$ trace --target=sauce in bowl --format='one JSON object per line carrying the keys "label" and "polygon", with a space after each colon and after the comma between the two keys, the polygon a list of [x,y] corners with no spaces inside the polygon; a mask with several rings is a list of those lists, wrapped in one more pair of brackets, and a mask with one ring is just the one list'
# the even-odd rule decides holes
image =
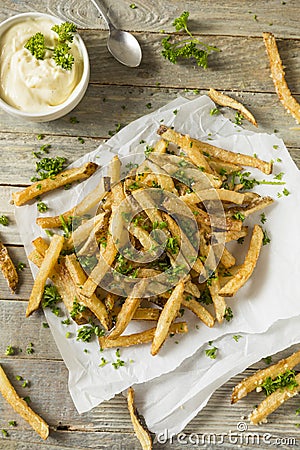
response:
{"label": "sauce in bowl", "polygon": [[71,48],[70,52],[74,57],[74,64],[70,70],[62,69],[52,58],[52,52],[47,49],[43,60],[38,60],[24,47],[30,37],[40,31],[45,37],[46,47],[52,48],[56,45],[58,36],[51,28],[56,23],[49,18],[39,17],[35,18],[27,18],[13,25],[1,36],[0,43],[0,97],[8,104],[22,111],[38,113],[44,113],[65,102],[70,96],[82,78],[83,70],[83,60],[76,35],[73,42],[69,44]]}

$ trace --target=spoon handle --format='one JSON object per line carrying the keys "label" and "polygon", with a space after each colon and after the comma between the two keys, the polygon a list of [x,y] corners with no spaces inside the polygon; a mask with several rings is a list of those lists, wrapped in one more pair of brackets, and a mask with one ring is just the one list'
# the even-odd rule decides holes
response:
{"label": "spoon handle", "polygon": [[112,23],[107,14],[107,9],[100,0],[91,0],[94,5],[100,13],[107,25],[109,29],[110,30],[115,29],[114,25]]}

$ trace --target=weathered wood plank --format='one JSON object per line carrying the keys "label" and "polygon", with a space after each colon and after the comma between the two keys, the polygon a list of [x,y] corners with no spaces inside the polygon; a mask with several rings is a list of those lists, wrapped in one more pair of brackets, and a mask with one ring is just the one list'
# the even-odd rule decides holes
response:
{"label": "weathered wood plank", "polygon": [[[51,431],[48,445],[58,445],[74,448],[105,448],[109,443],[105,438],[105,432],[111,432],[113,443],[116,436],[121,440],[128,434],[125,438],[131,443],[132,435],[132,428],[124,397],[120,395],[86,413],[79,416],[75,409],[67,390],[67,370],[61,361],[36,361],[32,359],[27,361],[9,358],[0,360],[19,394],[23,396],[29,395],[32,401],[31,406],[50,423]],[[237,424],[242,421],[247,422],[244,418],[252,409],[254,404],[261,400],[261,395],[254,393],[234,406],[230,406],[230,395],[232,387],[244,376],[253,373],[253,367],[244,373],[231,380],[215,392],[207,406],[188,426],[184,431],[187,435],[190,433],[218,435],[230,432],[237,432]],[[272,436],[295,437],[299,440],[300,434],[293,423],[296,423],[295,410],[299,406],[296,396],[283,406],[270,417],[268,424],[263,424],[259,428],[249,425],[248,432],[257,433],[262,437],[264,433],[268,433]],[[36,434],[31,431],[28,425],[13,412],[11,408],[0,397],[0,406],[1,428],[6,427],[9,420],[16,420],[19,426],[9,430],[13,441],[22,440],[36,444],[40,441]],[[19,374],[31,381],[31,388],[22,388],[15,378]],[[172,445],[176,448],[182,448],[175,438]],[[134,448],[125,446],[119,448]],[[94,445],[98,441],[99,447]],[[83,440],[83,432],[86,436]],[[191,445],[185,448],[193,448]],[[158,444],[155,448],[160,448]]]}
{"label": "weathered wood plank", "polygon": [[[84,99],[70,115],[77,117],[80,122],[75,125],[70,123],[69,116],[53,122],[36,124],[17,121],[0,110],[1,132],[5,133],[20,134],[19,139],[16,143],[16,153],[10,142],[14,137],[2,133],[1,149],[0,156],[2,164],[8,165],[7,170],[0,175],[0,183],[8,182],[13,184],[23,183],[27,183],[33,171],[34,165],[31,151],[39,148],[34,137],[27,137],[24,143],[25,152],[22,148],[22,141],[24,134],[31,133],[36,134],[43,133],[47,135],[46,141],[50,141],[49,135],[55,135],[59,132],[60,136],[53,139],[53,154],[61,154],[59,144],[61,135],[66,136],[108,138],[110,130],[115,130],[116,124],[120,123],[124,125],[164,105],[174,99],[179,95],[187,95],[190,99],[195,96],[192,92],[187,93],[182,90],[162,88],[148,88],[124,86],[107,86],[91,85],[88,90]],[[258,131],[273,133],[274,129],[278,130],[278,136],[283,138],[287,146],[299,148],[299,131],[294,131],[289,128],[295,127],[295,120],[287,114],[278,99],[276,94],[260,93],[233,93],[229,92],[247,105],[256,117],[259,125]],[[79,157],[88,148],[76,141],[71,141],[72,149]],[[20,166],[20,161],[25,164],[30,162],[29,168],[23,167],[18,172],[14,171],[14,179],[7,180],[9,170],[15,166]],[[62,150],[67,151],[68,142],[62,140]],[[244,121],[243,127],[253,130],[253,126]],[[206,90],[201,90],[199,94],[207,94]],[[147,103],[151,103],[151,110],[146,107]],[[125,111],[121,106],[126,106]],[[93,142],[89,148],[93,147]]]}
{"label": "weathered wood plank", "polygon": [[[275,3],[272,0],[257,2],[232,0],[225,4],[219,0],[212,2],[208,0],[202,0],[200,7],[198,2],[191,0],[180,1],[176,0],[165,1],[161,0],[140,0],[135,2],[137,9],[129,8],[130,2],[124,0],[120,0],[116,3],[112,0],[105,0],[111,18],[115,20],[116,25],[124,29],[134,31],[154,31],[158,32],[162,29],[169,31],[173,31],[172,22],[177,17],[185,10],[190,12],[192,30],[196,32],[221,35],[260,35],[262,31],[270,30],[280,36],[287,37],[299,37],[298,19],[300,15],[300,6],[298,0],[279,1]],[[58,0],[42,0],[37,3],[35,0],[27,0],[26,2],[9,0],[2,0],[2,7],[0,13],[0,20],[17,13],[30,11],[49,12],[65,19],[74,21],[83,28],[105,28],[103,21],[98,18],[97,12],[87,0],[62,2]]]}

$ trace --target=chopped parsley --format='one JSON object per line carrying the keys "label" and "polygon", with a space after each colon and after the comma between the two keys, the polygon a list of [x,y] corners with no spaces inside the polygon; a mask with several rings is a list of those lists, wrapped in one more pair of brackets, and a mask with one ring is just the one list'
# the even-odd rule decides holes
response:
{"label": "chopped parsley", "polygon": [[172,24],[175,28],[176,31],[182,31],[188,36],[182,40],[177,40],[170,35],[162,39],[162,56],[175,64],[177,63],[179,59],[195,59],[198,66],[205,68],[207,67],[208,55],[213,51],[219,51],[217,47],[210,46],[202,42],[198,39],[194,37],[188,27],[187,21],[189,17],[189,11],[184,11],[180,16],[174,20]]}
{"label": "chopped parsley", "polygon": [[108,362],[103,356],[101,359],[101,364],[100,362],[99,367],[103,367],[108,364]]}
{"label": "chopped parsley", "polygon": [[53,313],[57,316],[59,316],[60,312],[60,310],[57,306],[57,302],[58,303],[62,301],[62,299],[58,291],[56,286],[54,285],[46,284],[44,290],[42,304],[43,308],[49,307]]}
{"label": "chopped parsley", "polygon": [[17,269],[18,271],[22,271],[26,268],[26,264],[22,262],[19,262],[17,265]]}
{"label": "chopped parsley", "polygon": [[10,345],[8,346],[7,347],[5,351],[5,355],[7,356],[11,356],[15,355],[15,348]]}
{"label": "chopped parsley", "polygon": [[82,256],[78,256],[78,259],[83,269],[90,271],[97,265],[98,261],[97,257],[94,255],[90,256],[86,255]]}
{"label": "chopped parsley", "polygon": [[14,420],[12,420],[8,422],[8,425],[11,426],[16,427],[17,425],[16,421]]}
{"label": "chopped parsley", "polygon": [[77,118],[78,117],[73,116],[69,118],[70,122],[70,123],[75,124],[76,124],[80,122]]}
{"label": "chopped parsley", "polygon": [[31,400],[29,396],[24,397],[23,399],[27,404],[31,403]]}
{"label": "chopped parsley", "polygon": [[79,303],[76,298],[75,298],[73,302],[73,306],[71,312],[70,310],[70,315],[73,319],[78,315],[86,310],[86,306],[82,304]]}
{"label": "chopped parsley", "polygon": [[8,437],[9,435],[10,434],[6,431],[8,430],[2,429],[1,428],[1,432],[4,437]]}
{"label": "chopped parsley", "polygon": [[42,213],[46,212],[49,208],[48,208],[47,204],[41,201],[37,202],[37,207],[38,211]]}
{"label": "chopped parsley", "polygon": [[45,157],[36,162],[36,171],[38,175],[38,177],[33,177],[32,176],[31,181],[39,181],[43,179],[49,178],[54,179],[57,174],[64,170],[66,163],[66,158],[62,157],[54,157],[56,158]]}
{"label": "chopped parsley", "polygon": [[[68,318],[60,322],[63,324],[64,325],[70,326],[69,325],[71,324],[71,320]],[[73,302],[73,306],[74,308],[74,304]]]}
{"label": "chopped parsley", "polygon": [[[215,347],[209,348],[211,349],[206,349],[205,352],[206,356],[212,359],[216,359],[218,350],[218,348],[214,346]],[[209,345],[212,345],[210,342]]]}
{"label": "chopped parsley", "polygon": [[264,358],[263,359],[266,365],[267,364],[268,365],[272,363],[272,356],[268,356]]}
{"label": "chopped parsley", "polygon": [[290,193],[285,187],[282,192],[284,196],[286,196],[290,195]]}
{"label": "chopped parsley", "polygon": [[283,373],[278,375],[275,379],[270,378],[272,377],[267,377],[261,385],[260,385],[263,389],[266,395],[267,397],[278,389],[282,389],[287,388],[290,390],[292,390],[299,385],[298,384],[295,378],[295,371],[293,370],[287,370],[287,371]]}
{"label": "chopped parsley", "polygon": [[116,370],[123,366],[125,366],[125,361],[124,361],[119,358],[116,358],[118,359],[114,362],[112,362],[112,365]]}
{"label": "chopped parsley", "polygon": [[7,216],[5,215],[1,215],[0,218],[0,224],[4,226],[8,226],[9,224],[9,220]]}
{"label": "chopped parsley", "polygon": [[91,338],[95,335],[99,337],[100,336],[102,336],[106,333],[99,326],[94,324],[95,323],[90,322],[90,323],[91,324],[82,326],[77,332],[77,341],[82,340],[80,341],[86,342],[90,342]]}
{"label": "chopped parsley", "polygon": [[233,335],[233,338],[237,343],[241,337],[242,339],[242,335]]}
{"label": "chopped parsley", "polygon": [[116,124],[115,125],[115,130],[109,130],[108,133],[111,138],[113,136],[117,133],[122,129],[123,125],[120,123]]}
{"label": "chopped parsley", "polygon": [[243,221],[245,220],[245,216],[242,212],[239,211],[235,213],[232,215],[233,220],[234,219]]}
{"label": "chopped parsley", "polygon": [[77,138],[80,143],[83,144],[84,144],[85,140],[81,137],[79,137]]}
{"label": "chopped parsley", "polygon": [[177,239],[177,237],[171,237],[167,239],[166,245],[166,249],[172,253],[173,254],[177,254],[179,250],[179,245]]}
{"label": "chopped parsley", "polygon": [[268,235],[267,230],[263,230],[263,245],[266,245],[270,243],[271,241],[270,237]]}
{"label": "chopped parsley", "polygon": [[49,328],[49,324],[47,322],[43,322],[42,324],[43,328]]}
{"label": "chopped parsley", "polygon": [[241,113],[237,111],[235,115],[235,122],[233,122],[237,125],[242,125],[243,123],[244,117]]}
{"label": "chopped parsley", "polygon": [[130,8],[133,9],[137,9],[137,7],[133,2],[131,5],[130,3]]}
{"label": "chopped parsley", "polygon": [[260,214],[260,220],[263,225],[267,220],[267,219],[264,212]]}
{"label": "chopped parsley", "polygon": [[220,114],[220,110],[219,109],[215,107],[214,109],[213,107],[210,111],[210,114],[211,116]]}
{"label": "chopped parsley", "polygon": [[29,354],[33,354],[34,352],[33,343],[31,343],[33,342],[29,343],[26,349],[26,353]]}
{"label": "chopped parsley", "polygon": [[41,140],[45,138],[45,135],[43,134],[38,134],[37,137],[38,140]]}
{"label": "chopped parsley", "polygon": [[146,106],[149,110],[150,109],[152,108],[152,104],[150,102],[146,104]]}
{"label": "chopped parsley", "polygon": [[228,306],[225,310],[224,316],[223,316],[225,320],[229,322],[230,321],[231,321],[233,317],[233,313],[231,308],[229,307]]}

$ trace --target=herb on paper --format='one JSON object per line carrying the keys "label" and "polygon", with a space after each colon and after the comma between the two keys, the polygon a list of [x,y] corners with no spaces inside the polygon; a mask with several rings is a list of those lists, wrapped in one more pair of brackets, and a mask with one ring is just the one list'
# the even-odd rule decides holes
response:
{"label": "herb on paper", "polygon": [[53,313],[57,316],[60,314],[60,310],[57,306],[57,302],[58,303],[62,301],[62,299],[55,285],[53,285],[47,284],[44,289],[43,299],[42,301],[42,305],[44,308],[49,307]]}
{"label": "herb on paper", "polygon": [[[214,346],[215,347],[209,348],[211,349],[206,349],[205,352],[206,356],[212,359],[216,359],[218,350],[218,348]],[[210,343],[209,345],[211,345]]]}
{"label": "herb on paper", "polygon": [[43,213],[47,211],[48,209],[48,205],[47,207],[46,203],[40,201],[38,202],[37,203],[37,208],[39,212]]}
{"label": "herb on paper", "polygon": [[193,36],[188,27],[187,21],[189,17],[189,11],[184,11],[181,16],[175,19],[172,24],[175,28],[176,31],[183,31],[188,36],[186,39],[176,40],[170,35],[163,39],[162,40],[162,56],[175,64],[177,63],[178,59],[189,59],[194,58],[199,66],[206,68],[207,66],[208,55],[213,51],[219,51],[217,47],[209,46]]}
{"label": "herb on paper", "polygon": [[4,226],[8,226],[9,224],[9,220],[7,216],[3,215],[1,215],[0,218],[0,224]]}
{"label": "herb on paper", "polygon": [[70,310],[70,315],[73,319],[79,314],[86,310],[86,307],[78,302],[76,298],[75,299],[73,302],[73,306],[71,312]]}
{"label": "herb on paper", "polygon": [[55,64],[59,66],[66,70],[71,70],[74,62],[74,56],[70,52],[71,48],[68,44],[73,42],[73,34],[78,30],[75,24],[69,22],[65,22],[59,25],[57,24],[50,28],[58,35],[58,39],[57,43],[53,48],[47,47],[45,40],[45,36],[40,32],[37,33],[30,38],[24,46],[36,59],[41,60],[45,59],[46,50],[52,51],[52,59],[57,63]]}

